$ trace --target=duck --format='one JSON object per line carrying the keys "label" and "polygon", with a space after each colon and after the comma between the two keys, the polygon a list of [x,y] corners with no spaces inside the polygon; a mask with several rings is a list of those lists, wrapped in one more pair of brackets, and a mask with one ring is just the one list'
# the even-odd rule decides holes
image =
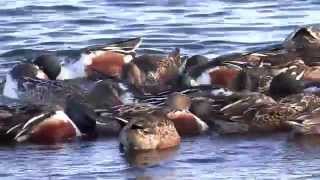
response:
{"label": "duck", "polygon": [[268,96],[262,94],[250,96],[241,99],[233,103],[227,105],[220,109],[220,111],[223,115],[223,119],[214,120],[215,127],[219,133],[223,134],[236,133],[260,133],[280,131],[289,131],[290,127],[287,122],[291,119],[303,113],[310,111],[319,105],[319,97],[315,95],[311,94],[297,94],[286,97],[286,100],[282,100],[278,102]]}
{"label": "duck", "polygon": [[298,136],[308,136],[312,135],[316,136],[320,135],[319,122],[319,107],[311,112],[305,113],[300,114],[300,115],[293,118],[288,121],[287,120],[287,124],[291,127],[291,136],[295,137]]}
{"label": "duck", "polygon": [[126,104],[104,109],[96,109],[96,112],[103,117],[107,117],[107,121],[109,121],[109,117],[112,117],[117,120],[120,120],[120,124],[124,126],[130,121],[135,119],[135,116],[138,116],[152,113],[154,111],[160,111],[164,113],[174,124],[180,136],[189,136],[201,134],[208,130],[208,125],[203,121],[195,115],[189,111],[191,103],[189,96],[177,92],[176,92],[163,96],[160,101],[156,100],[158,103],[150,103],[150,100],[154,100],[154,97],[146,99],[142,101],[136,103],[130,104]]}
{"label": "duck", "polygon": [[[95,81],[91,81],[84,85],[83,86],[83,81],[65,80],[52,80],[48,79],[45,73],[40,69],[36,66],[30,63],[21,63],[14,66],[12,70],[6,75],[6,81],[3,90],[3,95],[9,98],[22,101],[28,103],[50,105],[58,105],[62,107],[65,106],[67,97],[73,95],[85,96],[95,107],[98,107],[104,99],[103,103],[111,106],[121,104],[121,97],[124,93],[125,90],[120,87],[119,83],[114,81],[110,79]],[[117,95],[114,96],[109,96],[113,93]]]}
{"label": "duck", "polygon": [[115,42],[110,44],[104,45],[89,46],[80,50],[81,52],[80,59],[74,62],[67,63],[61,64],[60,63],[57,57],[51,54],[43,54],[37,57],[32,63],[47,74],[51,80],[62,80],[79,78],[83,78],[87,77],[95,79],[97,76],[105,78],[107,77],[116,78],[120,78],[121,72],[122,74],[123,65],[128,63],[135,57],[135,53],[136,49],[140,46],[142,42],[142,38],[138,37],[134,38]]}
{"label": "duck", "polygon": [[234,91],[240,91],[247,90],[256,91],[265,80],[266,79],[271,79],[267,69],[259,66],[255,66],[248,64],[244,64],[236,62],[233,60],[228,61],[229,58],[240,58],[237,56],[246,56],[243,54],[237,53],[223,56],[210,60],[209,61],[208,57],[206,62],[202,61],[197,64],[197,60],[196,58],[200,59],[199,56],[192,57],[187,60],[187,64],[190,60],[194,62],[192,68],[188,68],[182,76],[182,84],[186,87],[192,87],[202,85],[210,85],[219,86],[223,88],[227,88]]}
{"label": "duck", "polygon": [[120,133],[119,138],[120,143],[123,148],[125,152],[140,151],[161,150],[170,148],[178,146],[180,144],[181,140],[180,136],[177,131],[173,123],[163,112],[159,111],[155,111],[145,114],[141,114],[134,116],[134,120],[130,121],[127,125],[123,127]]}
{"label": "duck", "polygon": [[76,93],[81,93],[83,89],[79,88],[81,86],[71,85],[62,81],[54,80],[50,80],[46,74],[40,69],[36,66],[31,63],[18,63],[7,73],[5,83],[3,89],[3,96],[13,99],[18,99],[22,101],[35,103],[42,104],[52,103],[53,104],[64,104],[66,97],[71,94]]}
{"label": "duck", "polygon": [[110,121],[107,123],[101,124],[99,118],[100,118],[94,110],[95,108],[104,107],[110,107],[122,104],[117,88],[111,80],[102,80],[95,83],[95,86],[89,91],[85,93],[72,93],[65,95],[65,99],[64,103],[53,103],[51,102],[41,103],[34,101],[16,101],[17,105],[13,106],[5,105],[0,105],[0,133],[0,142],[31,142],[48,144],[67,141],[75,139],[79,137],[82,139],[90,139],[99,137],[112,136],[118,135],[121,128],[118,121]]}
{"label": "duck", "polygon": [[[202,65],[198,66],[186,74],[188,78],[184,78],[189,81],[188,85],[211,84],[217,84],[227,88],[235,78],[240,73],[244,66],[249,67],[254,70],[249,74],[253,73],[253,77],[262,74],[262,77],[269,76],[275,76],[291,68],[291,71],[298,69],[293,67],[298,66],[301,70],[305,70],[304,79],[308,79],[319,80],[317,79],[319,72],[317,54],[320,42],[319,39],[319,26],[313,25],[303,26],[298,28],[293,32],[281,43],[268,46],[261,49],[256,49],[241,53],[235,53],[219,56]],[[298,65],[298,64],[302,62],[305,66]],[[258,72],[259,74],[254,73],[254,71]]]}
{"label": "duck", "polygon": [[228,94],[222,94],[219,96],[200,95],[192,99],[191,112],[205,121],[214,129],[219,133],[223,134],[242,133],[248,133],[253,132],[255,133],[279,131],[286,131],[290,128],[287,123],[288,120],[297,116],[302,113],[306,113],[315,109],[319,106],[319,98],[316,94],[305,91],[303,82],[298,80],[290,74],[284,73],[278,75],[271,81],[270,90],[267,94],[256,92],[247,91],[237,92],[232,91]]}
{"label": "duck", "polygon": [[134,58],[132,61],[124,66],[124,70],[122,75],[122,79],[134,89],[141,94],[154,94],[171,89],[175,89],[175,83],[178,79],[181,72],[182,72],[186,62],[182,60],[180,56],[180,49],[176,48],[166,56],[145,54]]}
{"label": "duck", "polygon": [[89,114],[87,110],[79,111],[76,116],[69,109],[74,108],[70,98],[70,103],[67,99],[67,108],[65,109],[59,106],[42,105],[27,103],[20,103],[12,105],[0,105],[0,143],[20,143],[29,142],[39,144],[54,144],[73,140],[77,138],[94,137],[95,133],[96,120],[94,118],[93,114]]}
{"label": "duck", "polygon": [[310,66],[318,64],[319,60],[318,61],[319,54],[317,53],[320,47],[320,38],[319,27],[318,23],[313,25],[306,25],[297,27],[283,42],[283,46],[289,53],[293,53],[300,57],[305,63],[306,64]]}

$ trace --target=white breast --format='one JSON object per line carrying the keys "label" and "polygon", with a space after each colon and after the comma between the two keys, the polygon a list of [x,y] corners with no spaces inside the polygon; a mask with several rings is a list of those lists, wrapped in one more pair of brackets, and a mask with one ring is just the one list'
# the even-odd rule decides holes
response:
{"label": "white breast", "polygon": [[81,55],[80,59],[73,63],[67,64],[64,66],[62,66],[61,71],[57,78],[58,80],[73,79],[77,78],[86,77],[86,73],[85,70],[86,66],[91,64],[92,62],[92,55],[85,54],[81,54]]}
{"label": "white breast", "polygon": [[17,99],[18,99],[18,84],[16,80],[12,78],[12,76],[8,73],[6,76],[6,81],[4,86],[3,95],[10,98]]}

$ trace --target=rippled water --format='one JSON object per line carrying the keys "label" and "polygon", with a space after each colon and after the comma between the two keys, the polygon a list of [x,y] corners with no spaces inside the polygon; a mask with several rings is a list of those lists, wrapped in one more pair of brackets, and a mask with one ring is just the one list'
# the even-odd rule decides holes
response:
{"label": "rippled water", "polygon": [[[319,11],[320,5],[319,0],[283,0],[279,1],[237,0],[125,0],[118,1],[110,0],[27,0],[7,0],[0,3],[0,75],[4,73],[16,62],[29,60],[44,51],[51,51],[59,56],[61,60],[76,58],[79,53],[79,49],[91,45],[104,43],[131,37],[140,36],[144,37],[144,42],[139,53],[147,52],[160,53],[166,52],[175,47],[181,47],[184,55],[201,54],[213,57],[226,53],[242,51],[252,48],[261,47],[282,41],[297,25],[320,23]],[[282,134],[259,136],[235,136],[221,137],[211,133],[199,137],[184,138],[180,148],[161,152],[153,152],[127,157],[119,151],[116,138],[91,141],[67,143],[54,146],[32,145],[0,146],[0,179],[134,179],[224,179],[252,178],[260,179],[317,178],[320,174],[319,170],[320,158],[320,143],[318,139],[310,140],[290,141],[287,134]]]}

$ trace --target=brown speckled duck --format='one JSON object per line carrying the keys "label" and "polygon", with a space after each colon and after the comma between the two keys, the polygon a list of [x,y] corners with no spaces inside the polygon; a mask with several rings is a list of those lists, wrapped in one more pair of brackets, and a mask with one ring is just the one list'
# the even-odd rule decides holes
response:
{"label": "brown speckled duck", "polygon": [[136,57],[133,61],[125,66],[122,77],[125,80],[133,87],[137,90],[143,93],[152,93],[152,94],[164,91],[170,89],[175,86],[175,82],[178,78],[183,69],[184,64],[180,56],[180,49],[176,49],[170,53],[167,57],[152,55],[144,55]]}

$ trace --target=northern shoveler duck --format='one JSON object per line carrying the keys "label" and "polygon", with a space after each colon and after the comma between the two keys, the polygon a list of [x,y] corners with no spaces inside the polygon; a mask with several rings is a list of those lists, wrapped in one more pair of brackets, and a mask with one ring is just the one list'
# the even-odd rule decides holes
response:
{"label": "northern shoveler duck", "polygon": [[305,25],[307,26],[303,26],[299,27],[287,37],[283,43],[283,45],[288,52],[294,53],[302,59],[307,65],[311,65],[318,64],[319,60],[318,60],[319,55],[318,51],[320,47],[320,30],[319,25]]}
{"label": "northern shoveler duck", "polygon": [[[220,132],[223,133],[234,133],[261,132],[265,132],[277,130],[283,130],[288,129],[288,125],[286,124],[287,118],[291,118],[301,113],[317,108],[320,102],[318,96],[307,93],[303,93],[304,89],[303,83],[290,74],[283,73],[276,76],[271,82],[269,95],[273,96],[272,97],[263,94],[248,91],[246,92],[232,92],[218,96],[210,95],[198,95],[192,99],[191,112],[210,124]],[[271,97],[277,98],[278,102]]]}
{"label": "northern shoveler duck", "polygon": [[142,91],[142,93],[156,93],[164,91],[171,88],[175,86],[174,82],[178,79],[180,74],[183,70],[184,64],[180,56],[180,49],[176,49],[166,57],[154,55],[144,55],[136,57],[131,63],[125,65],[122,77],[127,82],[136,89]]}
{"label": "northern shoveler duck", "polygon": [[[255,70],[261,74],[261,70],[268,70],[267,75],[274,76],[288,69],[290,65],[293,71],[297,69],[293,67],[298,64],[294,65],[294,61],[300,61],[311,67],[305,67],[306,70],[304,78],[308,79],[309,78],[315,79],[319,73],[317,53],[320,46],[319,35],[319,26],[312,25],[298,28],[296,31],[289,35],[283,43],[270,46],[265,48],[243,53],[236,53],[228,55],[224,55],[213,59],[208,63],[193,69],[193,71],[187,74],[192,78],[187,78],[188,80],[192,79],[194,82],[189,84],[199,85],[197,84],[208,84],[213,83],[221,85],[224,87],[228,87],[230,83],[236,77],[240,70],[236,68],[230,68],[230,63],[239,65],[253,67],[253,74]],[[228,67],[224,65],[229,64]],[[248,73],[252,75],[252,72]],[[262,73],[264,77],[266,75]]]}
{"label": "northern shoveler duck", "polygon": [[223,114],[224,119],[214,120],[214,124],[218,131],[222,133],[237,133],[258,132],[256,133],[265,132],[269,132],[283,130],[288,130],[289,128],[287,121],[293,119],[297,116],[302,113],[309,112],[313,110],[319,106],[320,99],[317,95],[301,93],[289,96],[288,96],[278,102],[269,97],[262,94],[247,97],[243,98],[220,109]]}
{"label": "northern shoveler duck", "polygon": [[[247,90],[256,91],[261,86],[263,86],[263,82],[269,77],[269,71],[265,68],[261,68],[258,64],[257,66],[248,64],[239,64],[238,62],[234,63],[230,60],[231,62],[228,61],[229,58],[235,58],[238,56],[245,56],[241,54],[232,54],[232,55],[220,57],[211,60],[206,63],[199,60],[198,64],[194,65],[186,71],[182,76],[183,81],[182,83],[187,86],[209,85],[209,84],[222,87],[227,88],[234,91],[240,91]],[[192,58],[187,59],[187,63],[192,60]]]}
{"label": "northern shoveler duck", "polygon": [[208,125],[206,123],[189,111],[189,108],[191,104],[190,99],[188,96],[179,93],[175,93],[164,97],[161,101],[157,102],[157,105],[153,105],[148,103],[139,103],[116,106],[110,109],[97,109],[96,111],[99,115],[103,117],[107,117],[107,120],[103,122],[109,121],[109,117],[113,117],[113,119],[119,120],[124,125],[131,121],[135,119],[136,116],[140,117],[151,113],[155,111],[160,111],[164,113],[167,117],[167,118],[173,122],[177,130],[180,135],[195,135],[204,132],[208,129]]}
{"label": "northern shoveler duck", "polygon": [[[281,73],[277,76],[273,77],[268,86],[268,90],[264,92],[276,99],[285,97],[289,95],[303,92],[310,93],[314,93],[319,95],[320,90],[319,87],[320,86],[319,81],[314,78],[311,78],[311,76],[316,76],[316,72],[314,73],[309,69],[313,69],[315,68],[310,68],[300,67],[300,70],[295,70],[291,71],[291,69],[287,70],[287,72]],[[301,72],[298,75],[297,72]],[[290,68],[294,66],[289,67]]]}
{"label": "northern shoveler duck", "polygon": [[[21,63],[14,66],[12,70],[7,74],[5,83],[3,91],[3,95],[10,98],[14,99],[18,99],[22,101],[27,102],[41,104],[46,104],[59,105],[63,107],[68,96],[77,94],[80,95],[86,95],[89,100],[98,108],[99,104],[117,105],[121,104],[121,89],[116,82],[114,82],[111,80],[107,80],[96,82],[91,81],[87,88],[87,86],[83,86],[80,84],[84,81],[78,82],[74,82],[74,80],[52,80],[42,79],[47,77],[42,71],[32,64]],[[115,94],[115,96],[110,96],[110,94]]]}
{"label": "northern shoveler duck", "polygon": [[168,118],[172,120],[173,121],[176,128],[180,135],[192,135],[199,134],[206,131],[208,129],[208,125],[202,120],[198,117],[189,111],[189,110],[191,106],[191,99],[189,96],[179,93],[173,93],[168,96],[166,100],[165,107],[165,111],[169,113],[167,113]]}
{"label": "northern shoveler duck", "polygon": [[60,80],[71,79],[85,77],[90,77],[96,75],[96,73],[104,75],[108,77],[114,77],[119,78],[122,72],[123,65],[128,63],[135,57],[135,51],[140,45],[143,39],[139,38],[127,39],[129,40],[120,41],[110,44],[104,45],[100,45],[88,47],[83,49],[81,54],[80,59],[72,63],[64,64],[62,67],[56,56],[44,54],[36,58],[33,62],[36,65],[47,74],[51,80],[59,79]]}
{"label": "northern shoveler duck", "polygon": [[69,85],[69,84],[62,81],[57,81],[49,80],[45,73],[32,64],[26,63],[21,63],[14,66],[12,70],[6,75],[6,79],[3,91],[3,95],[10,98],[15,99],[19,99],[23,101],[34,103],[45,104],[49,103],[56,104],[60,105],[65,103],[65,98],[69,95],[77,92],[81,92],[81,88],[73,85]]}
{"label": "northern shoveler duck", "polygon": [[171,92],[159,94],[156,96],[149,96],[139,100],[139,102],[146,103],[154,104],[162,107],[164,111],[168,113],[169,118],[174,122],[178,131],[180,135],[193,135],[201,133],[206,131],[208,128],[208,124],[192,112],[190,111],[192,108],[191,106],[194,104],[192,98],[202,95],[209,94],[213,94],[217,95],[227,93],[229,93],[220,88],[216,88],[211,86],[199,86],[190,89],[186,89],[178,90],[180,92]]}
{"label": "northern shoveler duck", "polygon": [[[2,105],[0,107],[0,143],[18,142],[19,143],[28,141],[31,142],[45,144],[49,144],[71,140],[77,137],[90,136],[95,133],[95,117],[87,114],[88,110],[82,109],[75,115],[70,109],[66,112],[61,108],[57,107],[31,104],[21,104],[12,106]],[[68,102],[67,108],[74,108],[74,104],[69,104]],[[69,117],[70,114],[72,118]]]}
{"label": "northern shoveler duck", "polygon": [[166,114],[160,111],[154,111],[149,113],[137,115],[133,118],[135,119],[131,121],[121,130],[119,138],[120,143],[123,147],[125,151],[139,151],[144,150],[165,149],[174,147],[179,145],[181,140],[179,135],[175,127],[173,122],[166,116]]}
{"label": "northern shoveler duck", "polygon": [[292,119],[287,122],[288,124],[292,129],[293,136],[294,135],[319,135],[320,133],[320,121],[319,116],[320,118],[319,109],[315,109],[314,111],[308,113],[304,113]]}
{"label": "northern shoveler duck", "polygon": [[[6,108],[6,106],[0,107],[0,112],[3,111],[4,118],[1,122],[1,113],[0,114],[0,124],[4,124],[2,130],[6,132],[7,128],[11,128],[19,124],[20,125],[14,128],[17,128],[17,133],[23,131],[18,128],[28,127],[25,131],[28,133],[35,132],[30,140],[29,135],[26,140],[49,143],[62,140],[72,139],[74,135],[72,127],[76,127],[76,136],[82,135],[80,136],[90,137],[110,135],[117,135],[121,128],[118,121],[108,121],[108,123],[100,124],[99,117],[94,111],[95,108],[106,107],[110,107],[122,104],[117,88],[111,80],[98,81],[90,91],[82,93],[74,93],[64,94],[63,103],[54,102],[45,98],[46,101],[41,102],[33,101],[29,101],[21,108]],[[24,124],[32,124],[30,127]],[[57,133],[57,131],[61,131],[61,133]],[[63,116],[64,113],[68,115]],[[12,115],[9,113],[15,113]],[[20,118],[21,115],[24,118]]]}

